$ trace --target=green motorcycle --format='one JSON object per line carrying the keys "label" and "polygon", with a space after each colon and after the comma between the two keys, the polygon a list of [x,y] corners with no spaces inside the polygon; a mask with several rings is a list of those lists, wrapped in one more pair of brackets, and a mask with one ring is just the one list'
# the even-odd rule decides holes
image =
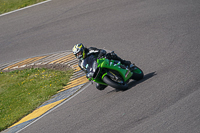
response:
{"label": "green motorcycle", "polygon": [[106,58],[97,59],[93,56],[88,56],[84,61],[82,65],[85,67],[86,71],[86,78],[87,76],[88,80],[93,81],[102,85],[106,86],[110,86],[118,90],[124,90],[128,89],[128,83],[130,79],[137,80],[135,81],[141,80],[144,76],[143,71],[139,68],[137,66],[131,67],[131,70],[129,69],[125,66],[119,61],[106,59]]}

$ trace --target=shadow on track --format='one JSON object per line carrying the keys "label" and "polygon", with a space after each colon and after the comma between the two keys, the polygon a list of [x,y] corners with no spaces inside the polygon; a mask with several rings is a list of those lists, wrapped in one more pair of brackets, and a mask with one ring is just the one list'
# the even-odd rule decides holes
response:
{"label": "shadow on track", "polygon": [[134,80],[128,83],[128,89],[124,90],[119,90],[115,89],[107,93],[118,92],[123,91],[121,92],[126,91],[130,89],[138,84],[139,84],[151,78],[156,75],[157,75],[156,72],[151,72],[151,73],[144,75],[143,79],[139,81],[136,81]]}
{"label": "shadow on track", "polygon": [[157,75],[156,72],[152,72],[143,76],[145,77],[141,80],[140,81],[136,81],[134,80],[128,83],[128,89],[122,91],[126,91],[130,89],[138,84],[139,84],[151,78],[156,75]]}

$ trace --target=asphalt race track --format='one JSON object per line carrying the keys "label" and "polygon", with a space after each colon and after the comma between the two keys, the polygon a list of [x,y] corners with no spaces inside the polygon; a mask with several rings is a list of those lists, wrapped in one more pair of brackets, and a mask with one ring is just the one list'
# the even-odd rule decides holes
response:
{"label": "asphalt race track", "polygon": [[30,8],[0,17],[0,64],[33,56],[71,49],[77,43],[81,42],[89,47],[93,46],[115,51],[122,58],[132,61],[144,71],[145,75],[144,79],[138,82],[132,81],[129,84],[129,89],[125,91],[120,91],[116,92],[113,88],[109,87],[102,91],[97,90],[94,84],[89,86],[79,94],[58,108],[21,131],[20,133],[34,133],[38,132],[43,133],[108,133],[200,133],[200,70],[200,0],[52,0],[52,1]]}

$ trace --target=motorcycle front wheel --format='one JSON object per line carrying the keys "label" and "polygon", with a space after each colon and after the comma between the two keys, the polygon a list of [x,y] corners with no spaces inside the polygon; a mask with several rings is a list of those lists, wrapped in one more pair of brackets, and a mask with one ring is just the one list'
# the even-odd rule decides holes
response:
{"label": "motorcycle front wheel", "polygon": [[128,86],[125,82],[124,84],[120,84],[110,79],[109,76],[107,76],[107,75],[103,77],[103,81],[110,86],[116,89],[120,90],[124,90],[128,89]]}

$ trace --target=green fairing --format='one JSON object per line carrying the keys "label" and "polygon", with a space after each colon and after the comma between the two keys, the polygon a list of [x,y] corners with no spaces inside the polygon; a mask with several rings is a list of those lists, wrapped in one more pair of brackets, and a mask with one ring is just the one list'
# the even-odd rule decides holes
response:
{"label": "green fairing", "polygon": [[[126,81],[131,77],[133,73],[127,69],[123,69],[120,67],[121,63],[114,64],[114,60],[110,60],[110,61],[107,59],[103,58],[101,59],[97,59],[98,67],[103,68],[105,68],[117,71],[121,75],[125,82]],[[102,81],[103,77],[108,74],[106,73],[104,73],[102,77],[100,78],[102,79],[97,78],[95,79],[91,79],[94,81],[101,84],[106,85],[108,85]],[[101,74],[101,71],[100,72]],[[125,76],[126,75],[128,76]]]}

